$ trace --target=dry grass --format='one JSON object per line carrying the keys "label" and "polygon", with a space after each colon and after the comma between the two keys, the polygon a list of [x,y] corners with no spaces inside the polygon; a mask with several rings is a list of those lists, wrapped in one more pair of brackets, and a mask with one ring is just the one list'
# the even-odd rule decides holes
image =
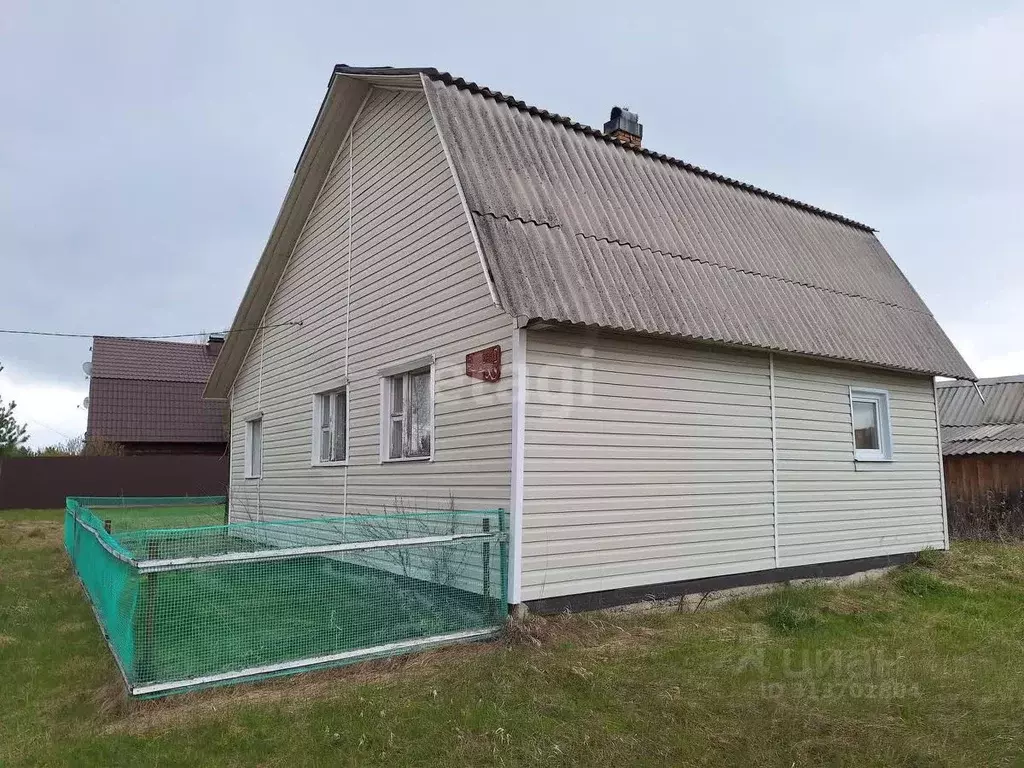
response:
{"label": "dry grass", "polygon": [[481,656],[500,654],[501,648],[492,644],[473,644],[433,650],[401,657],[368,661],[356,665],[333,668],[253,683],[215,688],[152,700],[133,700],[128,697],[120,680],[113,680],[96,690],[96,700],[111,716],[103,729],[103,733],[122,733],[145,734],[182,726],[208,715],[222,716],[230,711],[253,706],[275,705],[285,710],[306,707],[312,701],[327,701],[346,692],[352,686],[369,684],[386,685],[399,680],[406,684],[420,683],[441,670],[452,671],[470,663],[486,662]]}
{"label": "dry grass", "polygon": [[251,684],[214,689],[148,702],[129,701],[77,585],[63,564],[58,523],[23,525],[0,519],[0,661],[6,677],[0,689],[0,764],[145,765],[654,765],[1008,765],[1024,763],[1020,724],[1024,717],[1024,549],[1010,546],[970,545],[863,586],[784,588],[693,613],[669,610],[541,617],[508,623],[502,642],[463,646]]}

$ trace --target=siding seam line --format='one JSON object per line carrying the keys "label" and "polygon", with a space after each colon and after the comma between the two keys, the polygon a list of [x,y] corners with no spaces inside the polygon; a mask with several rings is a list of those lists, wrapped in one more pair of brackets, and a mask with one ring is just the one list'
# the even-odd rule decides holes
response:
{"label": "siding seam line", "polygon": [[355,131],[359,113],[354,118],[349,130],[349,135],[348,139],[349,149],[348,209],[347,213],[348,225],[348,243],[346,287],[345,346],[344,369],[346,396],[346,431],[345,440],[346,453],[345,457],[346,463],[343,474],[344,483],[342,512],[343,517],[347,517],[347,503],[348,499],[350,451],[349,446],[349,433],[351,429],[349,415],[350,399],[349,390],[349,364],[351,337],[350,325],[353,247],[354,181],[354,151]]}
{"label": "siding seam line", "polygon": [[300,229],[287,259],[281,271],[261,316],[246,352],[241,358],[238,368],[232,380],[232,388],[251,351],[260,328],[265,325],[266,316],[270,309],[285,275],[292,261],[304,233],[325,189],[327,188],[332,170],[345,143],[349,138],[352,128],[362,112],[374,88],[369,87],[351,123],[344,136],[326,173],[322,184],[312,204]]}
{"label": "siding seam line", "polygon": [[778,504],[778,471],[775,385],[774,353],[769,353],[769,383],[772,459],[773,524],[774,548],[775,564],[778,568],[780,564]]}

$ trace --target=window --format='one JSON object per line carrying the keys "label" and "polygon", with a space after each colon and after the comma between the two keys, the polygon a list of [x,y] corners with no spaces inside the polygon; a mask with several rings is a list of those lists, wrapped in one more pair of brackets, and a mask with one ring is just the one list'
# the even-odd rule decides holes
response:
{"label": "window", "polygon": [[262,473],[262,417],[246,421],[245,448],[245,478],[260,478]]}
{"label": "window", "polygon": [[855,461],[888,461],[892,459],[892,444],[888,392],[884,390],[851,388],[851,404]]}
{"label": "window", "polygon": [[433,392],[432,369],[428,367],[387,377],[383,381],[383,407],[384,421],[382,432],[383,445],[382,460],[428,459],[432,456],[433,430]]}
{"label": "window", "polygon": [[348,419],[347,398],[347,390],[344,388],[316,395],[314,399],[313,452],[313,463],[318,465],[341,464],[347,461],[347,423]]}

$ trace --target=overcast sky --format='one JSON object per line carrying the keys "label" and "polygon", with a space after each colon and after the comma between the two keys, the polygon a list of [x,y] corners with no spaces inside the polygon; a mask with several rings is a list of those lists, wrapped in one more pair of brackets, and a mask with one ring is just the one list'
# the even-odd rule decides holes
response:
{"label": "overcast sky", "polygon": [[[0,327],[120,335],[196,333],[227,328],[261,251],[335,63],[437,67],[594,126],[602,125],[612,104],[626,104],[641,115],[645,146],[871,224],[975,371],[982,376],[1024,373],[1022,288],[1024,240],[1024,2],[704,3],[599,3],[397,3],[287,2],[39,2],[4,0],[0,23]],[[89,358],[90,341],[0,336],[0,398],[16,400],[36,446],[85,432],[85,412],[78,407],[88,388],[80,364]]]}

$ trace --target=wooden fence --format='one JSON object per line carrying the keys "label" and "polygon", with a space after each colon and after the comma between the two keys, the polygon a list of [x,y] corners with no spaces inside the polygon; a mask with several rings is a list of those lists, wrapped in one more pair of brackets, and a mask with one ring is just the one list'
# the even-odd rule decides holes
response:
{"label": "wooden fence", "polygon": [[1016,538],[1024,535],[1024,454],[981,454],[946,456],[944,460],[947,505],[951,536],[955,538]]}
{"label": "wooden fence", "polygon": [[183,496],[226,495],[229,478],[229,458],[224,456],[184,455],[145,455],[141,456],[81,456],[0,458],[0,509],[33,509],[64,508],[66,496]]}

